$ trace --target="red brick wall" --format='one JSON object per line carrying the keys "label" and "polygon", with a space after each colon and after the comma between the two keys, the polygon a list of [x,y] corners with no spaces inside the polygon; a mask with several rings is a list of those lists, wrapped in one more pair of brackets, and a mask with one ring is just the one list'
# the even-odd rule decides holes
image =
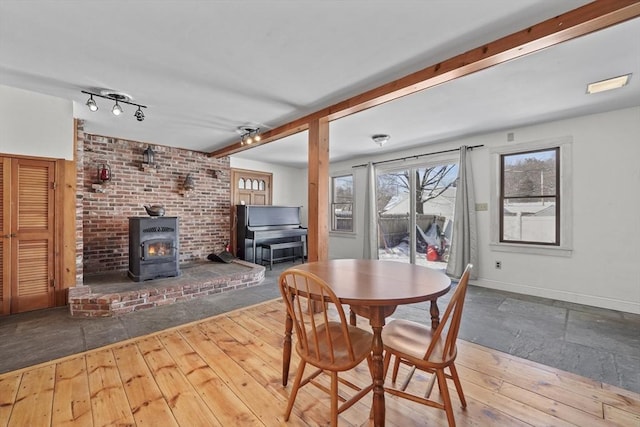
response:
{"label": "red brick wall", "polygon": [[[78,198],[82,200],[82,270],[85,275],[107,272],[128,270],[128,218],[132,216],[148,216],[142,205],[164,205],[167,216],[179,217],[180,241],[180,262],[185,263],[205,259],[209,253],[222,251],[229,238],[230,184],[229,158],[213,159],[203,153],[174,148],[152,145],[158,166],[155,170],[142,170],[143,152],[149,144],[85,134],[80,123],[78,129]],[[105,192],[96,191],[93,187],[97,184],[97,167],[98,163],[107,163],[111,166],[112,182],[102,186]],[[187,197],[181,194],[183,181],[189,172],[193,175],[196,189]]]}

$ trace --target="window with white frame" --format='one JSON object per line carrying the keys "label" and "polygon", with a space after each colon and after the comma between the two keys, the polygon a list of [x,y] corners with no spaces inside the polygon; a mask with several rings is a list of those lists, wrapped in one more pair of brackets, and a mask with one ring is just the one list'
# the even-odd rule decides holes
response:
{"label": "window with white frame", "polygon": [[340,232],[354,232],[353,215],[354,193],[354,182],[352,173],[347,175],[335,176],[331,178],[331,231]]}
{"label": "window with white frame", "polygon": [[559,138],[554,140],[539,141],[495,148],[492,152],[494,166],[492,170],[492,192],[491,199],[493,208],[492,223],[492,250],[562,255],[567,256],[571,254],[572,242],[571,211],[572,204],[571,175],[571,138]]}

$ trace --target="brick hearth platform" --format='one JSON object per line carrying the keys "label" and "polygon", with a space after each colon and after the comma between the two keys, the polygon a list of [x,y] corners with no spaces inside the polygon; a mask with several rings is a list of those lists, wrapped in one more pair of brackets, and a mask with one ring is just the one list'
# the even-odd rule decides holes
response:
{"label": "brick hearth platform", "polygon": [[105,275],[85,276],[85,284],[69,289],[69,304],[71,317],[108,317],[188,300],[226,291],[258,285],[264,280],[265,267],[239,260],[228,264],[208,262],[195,263],[181,267],[182,274],[178,277],[156,279],[142,282],[134,282],[127,277],[125,273],[112,273]]}

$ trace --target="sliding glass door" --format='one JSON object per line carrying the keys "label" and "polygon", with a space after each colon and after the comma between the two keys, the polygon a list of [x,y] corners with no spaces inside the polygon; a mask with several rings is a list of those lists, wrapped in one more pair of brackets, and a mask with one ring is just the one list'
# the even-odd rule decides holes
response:
{"label": "sliding glass door", "polygon": [[446,268],[454,210],[458,167],[457,163],[418,165],[406,168],[386,169],[377,174],[378,239],[380,259],[431,266],[437,268]]}

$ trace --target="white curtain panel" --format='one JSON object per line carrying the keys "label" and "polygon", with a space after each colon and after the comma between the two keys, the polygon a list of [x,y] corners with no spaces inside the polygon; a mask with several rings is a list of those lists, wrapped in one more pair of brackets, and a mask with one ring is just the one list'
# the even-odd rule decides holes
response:
{"label": "white curtain panel", "polygon": [[378,259],[377,228],[377,221],[376,188],[376,176],[375,167],[372,162],[368,162],[366,170],[366,182],[364,222],[364,240],[363,259]]}
{"label": "white curtain panel", "polygon": [[[467,264],[478,265],[477,260],[477,238],[475,208],[475,201],[471,163],[467,155],[468,146],[461,146],[459,150],[460,152],[460,157],[453,226],[452,240],[446,273],[451,277],[460,278],[464,271]],[[477,269],[472,269],[470,278],[477,278]]]}

